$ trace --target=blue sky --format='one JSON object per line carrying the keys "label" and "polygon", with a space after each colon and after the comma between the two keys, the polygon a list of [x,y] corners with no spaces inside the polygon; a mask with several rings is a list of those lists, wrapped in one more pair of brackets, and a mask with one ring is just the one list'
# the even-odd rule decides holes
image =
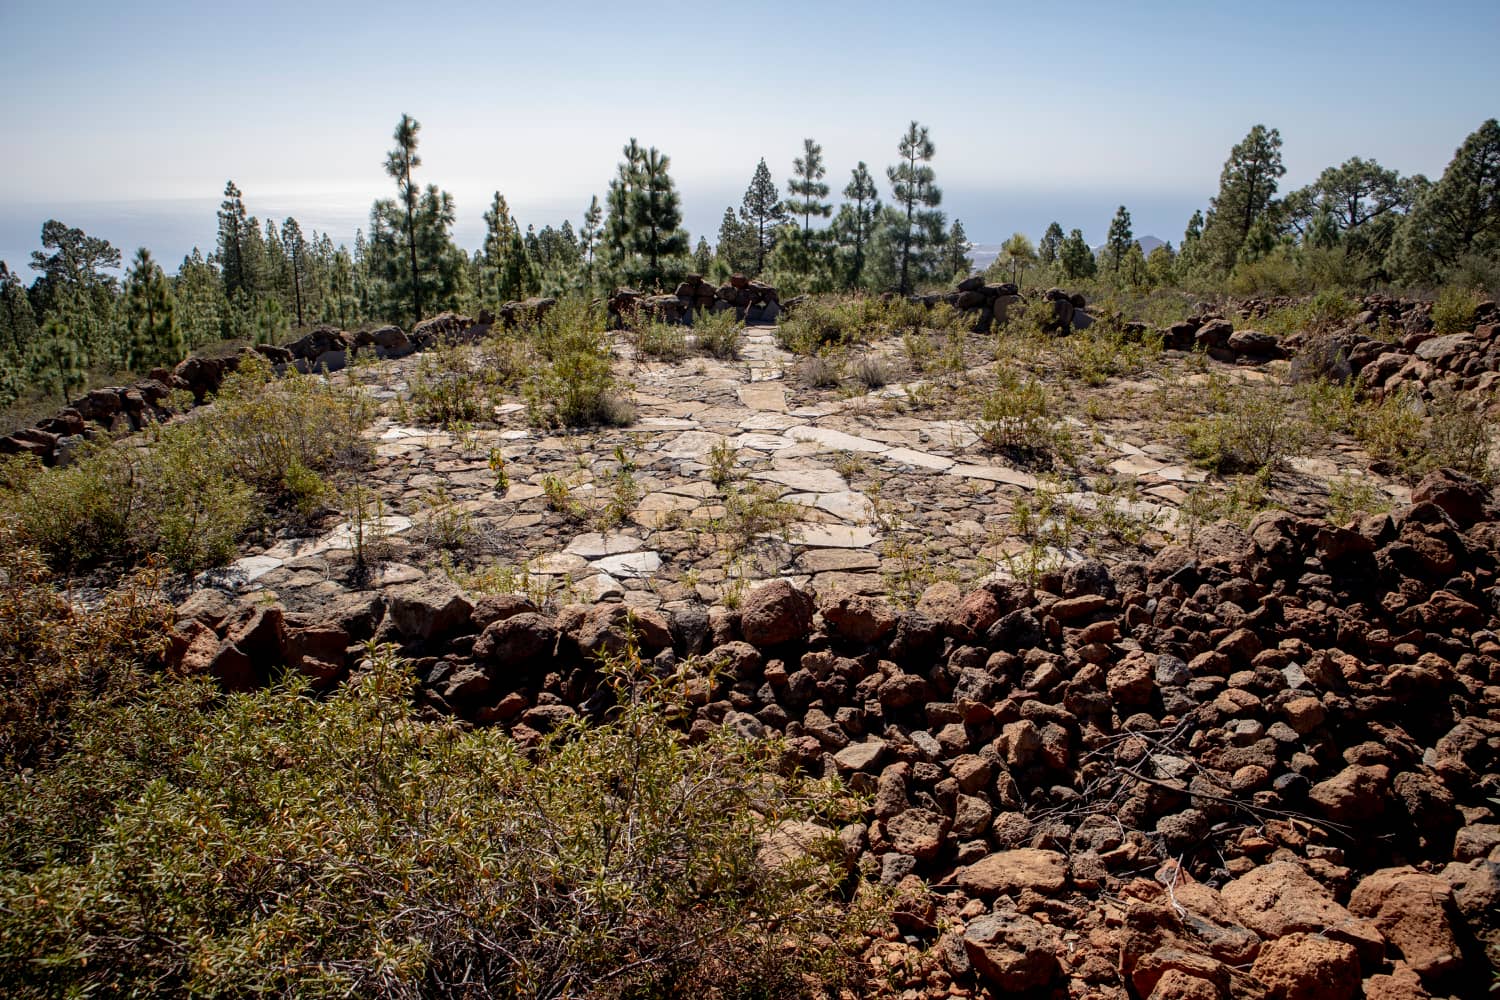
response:
{"label": "blue sky", "polygon": [[259,3],[226,13],[207,3],[41,5],[0,0],[0,87],[8,95],[7,152],[0,174],[0,258],[23,266],[43,221],[53,216],[113,240],[128,255],[143,242],[169,262],[213,237],[215,207],[226,177],[239,183],[254,214],[280,219],[288,214],[346,241],[390,185],[381,168],[394,123],[403,111],[422,121],[423,177],[455,194],[460,243],[475,245],[490,191],[502,189],[522,223],[577,222],[591,194],[602,193],[629,136],[671,154],[689,230],[712,238],[725,204],[736,204],[760,156],[782,183],[805,135],[822,141],[836,191],[859,159],[881,174],[910,118],[930,126],[945,209],[979,242],[999,241],[1017,228],[1035,237],[1052,218],[1099,241],[1117,204],[1130,206],[1137,232],[1177,240],[1188,215],[1212,195],[1227,151],[1257,121],[1281,129],[1289,189],[1354,154],[1406,172],[1439,173],[1465,135],[1500,110],[1500,3],[1136,3],[1010,4],[1006,3],[514,4]]}

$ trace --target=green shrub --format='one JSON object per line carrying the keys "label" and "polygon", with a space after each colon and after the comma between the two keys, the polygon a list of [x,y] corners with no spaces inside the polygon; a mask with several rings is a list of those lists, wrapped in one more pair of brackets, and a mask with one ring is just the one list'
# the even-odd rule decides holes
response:
{"label": "green shrub", "polygon": [[858,917],[836,895],[846,869],[833,831],[806,851],[773,852],[766,837],[782,822],[840,818],[849,801],[836,785],[781,775],[775,748],[741,740],[722,727],[693,744],[671,722],[683,716],[685,675],[650,687],[636,659],[612,673],[618,708],[597,728],[571,723],[526,752],[499,730],[415,721],[411,712],[413,674],[382,647],[351,682],[320,702],[291,686],[210,702],[202,685],[171,681],[143,690],[131,705],[102,704],[81,720],[70,752],[42,772],[3,778],[7,824],[0,888],[0,944],[13,997],[69,994],[646,996],[821,995],[846,985]]}
{"label": "green shrub", "polygon": [[1185,423],[1183,433],[1189,454],[1194,463],[1218,473],[1278,471],[1289,457],[1300,453],[1308,437],[1306,422],[1296,411],[1284,388],[1268,383],[1245,386],[1231,384],[1214,377],[1208,384],[1209,415]]}
{"label": "green shrub", "polygon": [[1108,329],[1101,323],[1087,329],[1059,339],[1054,346],[1057,363],[1063,372],[1092,386],[1103,385],[1111,377],[1137,375],[1148,371],[1161,350],[1162,338],[1152,333],[1143,339],[1132,338],[1117,330]]}
{"label": "green shrub", "polygon": [[173,569],[189,574],[234,558],[235,544],[265,505],[286,501],[307,514],[326,492],[324,477],[354,469],[368,456],[360,431],[370,418],[370,405],[354,390],[337,388],[318,377],[292,374],[278,379],[259,355],[246,355],[239,371],[227,378],[214,403],[168,425],[154,425],[134,441],[97,444],[80,450],[66,466],[46,469],[30,459],[0,463],[0,514],[13,517],[24,540],[39,547],[58,568],[76,569],[112,561],[137,561],[152,553],[161,553]]}
{"label": "green shrub", "polygon": [[638,355],[642,357],[671,362],[679,361],[690,355],[686,330],[683,326],[656,319],[638,323],[632,339]]}
{"label": "green shrub", "polygon": [[1473,331],[1476,308],[1482,298],[1479,292],[1473,289],[1449,285],[1442,289],[1432,306],[1431,316],[1435,333],[1441,335]]}
{"label": "green shrub", "polygon": [[423,353],[418,360],[410,382],[411,399],[419,419],[446,428],[462,423],[470,423],[484,416],[492,403],[492,381],[485,371],[475,367],[473,350],[467,345],[447,342]]}
{"label": "green shrub", "polygon": [[1243,326],[1282,336],[1300,333],[1309,334],[1325,334],[1347,325],[1358,312],[1359,306],[1356,301],[1338,292],[1323,291],[1294,305],[1270,312],[1264,317],[1247,321]]}
{"label": "green shrub", "polygon": [[615,381],[610,348],[602,313],[596,305],[578,297],[565,298],[524,331],[542,359],[531,379],[526,382],[525,393],[529,417],[534,424],[572,426],[606,425],[623,426],[634,420],[634,408]]}
{"label": "green shrub", "polygon": [[999,367],[997,371],[997,385],[981,400],[977,431],[982,442],[991,449],[1002,452],[1017,460],[1049,464],[1063,441],[1063,432],[1055,425],[1051,416],[1052,402],[1046,387],[1032,376],[1022,377],[1008,367]]}
{"label": "green shrub", "polygon": [[1413,482],[1434,469],[1451,468],[1487,482],[1494,482],[1498,474],[1491,460],[1491,425],[1484,413],[1483,400],[1467,398],[1452,392],[1439,392],[1426,404],[1415,391],[1398,391],[1365,408],[1358,421],[1356,433],[1374,457],[1390,463],[1401,476]]}
{"label": "green shrub", "polygon": [[[128,703],[140,686],[142,667],[155,663],[164,651],[174,612],[158,591],[161,572],[150,566],[127,576],[87,608],[73,601],[55,587],[41,552],[30,545],[14,523],[0,517],[0,769],[15,783],[24,784],[23,769],[44,765],[65,747],[70,739],[70,719],[96,706]],[[0,823],[0,869],[9,868],[16,857],[6,834],[16,815],[6,808],[7,823]],[[82,800],[71,804],[75,812],[82,808]]]}
{"label": "green shrub", "polygon": [[696,348],[705,354],[723,360],[735,360],[739,358],[743,340],[744,324],[736,319],[733,310],[724,310],[719,312],[701,311],[694,316],[693,337]]}

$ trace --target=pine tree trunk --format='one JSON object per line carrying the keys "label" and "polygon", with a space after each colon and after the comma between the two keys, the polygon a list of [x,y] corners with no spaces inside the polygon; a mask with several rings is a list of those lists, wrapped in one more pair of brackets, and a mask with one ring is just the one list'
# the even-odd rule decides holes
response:
{"label": "pine tree trunk", "polygon": [[407,229],[413,286],[414,306],[414,326],[422,319],[422,307],[414,224],[414,200],[410,174],[410,152],[407,151],[407,165],[404,171],[406,188],[405,197],[407,213]]}

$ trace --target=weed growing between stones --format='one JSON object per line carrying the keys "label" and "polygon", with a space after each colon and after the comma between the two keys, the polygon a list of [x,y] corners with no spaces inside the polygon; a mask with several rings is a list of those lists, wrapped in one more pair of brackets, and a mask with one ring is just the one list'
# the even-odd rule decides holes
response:
{"label": "weed growing between stones", "polygon": [[1058,426],[1051,416],[1052,400],[1044,384],[1032,376],[1022,376],[1008,366],[997,366],[996,384],[980,401],[975,431],[986,447],[1022,464],[1051,467],[1055,460],[1065,460],[1072,451],[1066,430]]}
{"label": "weed growing between stones", "polygon": [[443,343],[420,356],[410,382],[411,403],[417,419],[452,431],[459,423],[471,423],[486,415],[494,405],[498,379],[489,370],[475,367],[473,349],[467,345],[455,343]]}
{"label": "weed growing between stones", "polygon": [[1302,453],[1308,439],[1307,423],[1295,410],[1285,388],[1271,383],[1260,383],[1252,388],[1212,375],[1206,386],[1209,415],[1185,422],[1181,430],[1189,455],[1197,465],[1218,473],[1278,471],[1289,458]]}
{"label": "weed growing between stones", "polygon": [[695,347],[703,353],[721,360],[735,360],[739,358],[743,342],[744,324],[736,319],[733,311],[725,310],[720,312],[700,311],[694,316],[692,334]]}
{"label": "weed growing between stones", "polygon": [[708,472],[711,483],[720,490],[742,477],[738,467],[738,450],[728,443],[728,439],[720,439],[711,446],[708,453]]}
{"label": "weed growing between stones", "polygon": [[1329,482],[1329,508],[1327,516],[1329,521],[1337,525],[1347,524],[1358,515],[1389,512],[1393,506],[1392,497],[1367,479],[1340,475]]}

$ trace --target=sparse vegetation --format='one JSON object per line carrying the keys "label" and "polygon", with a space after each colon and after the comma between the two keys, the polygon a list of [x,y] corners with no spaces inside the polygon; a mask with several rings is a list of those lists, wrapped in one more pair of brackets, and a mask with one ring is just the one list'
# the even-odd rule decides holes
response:
{"label": "sparse vegetation", "polygon": [[249,354],[239,370],[226,381],[212,406],[197,410],[190,418],[153,429],[143,449],[128,443],[102,443],[82,450],[68,466],[46,469],[30,457],[0,460],[0,514],[15,518],[23,539],[38,546],[59,567],[74,569],[110,562],[136,562],[160,552],[174,569],[189,573],[232,559],[237,541],[267,508],[281,504],[304,509],[326,493],[325,477],[342,477],[366,460],[359,432],[369,418],[369,405],[362,397],[312,376],[276,377],[259,357]]}

